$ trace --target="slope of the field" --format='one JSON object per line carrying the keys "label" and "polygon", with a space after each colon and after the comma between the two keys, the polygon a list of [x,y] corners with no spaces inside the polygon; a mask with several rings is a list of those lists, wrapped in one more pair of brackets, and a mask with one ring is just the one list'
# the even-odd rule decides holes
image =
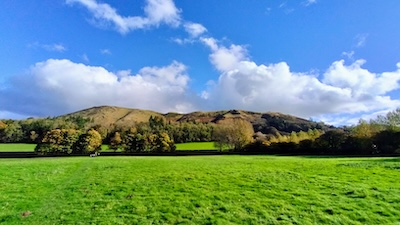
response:
{"label": "slope of the field", "polygon": [[92,125],[100,125],[104,127],[117,126],[132,126],[136,123],[143,122],[147,122],[151,116],[156,116],[161,117],[170,123],[183,122],[212,123],[216,123],[233,118],[240,118],[250,122],[253,126],[256,132],[260,131],[265,134],[275,134],[276,132],[285,133],[289,133],[293,131],[297,132],[302,130],[305,131],[316,128],[317,129],[326,130],[332,128],[324,124],[311,121],[289,115],[278,113],[262,113],[239,110],[211,111],[212,112],[194,112],[186,114],[172,113],[162,114],[154,111],[107,106],[102,106],[100,107],[95,107],[76,112],[62,116],[60,118],[75,117],[81,117],[89,119]]}
{"label": "slope of the field", "polygon": [[198,157],[87,157],[28,159],[0,159],[0,224],[164,224],[300,224],[305,225],[324,224],[397,224],[400,220],[400,205],[399,158],[318,158],[255,156],[202,156]]}

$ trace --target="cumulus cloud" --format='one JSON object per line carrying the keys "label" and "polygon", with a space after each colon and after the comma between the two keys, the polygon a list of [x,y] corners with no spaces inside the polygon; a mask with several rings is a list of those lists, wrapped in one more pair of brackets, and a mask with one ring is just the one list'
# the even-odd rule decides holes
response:
{"label": "cumulus cloud", "polygon": [[259,65],[248,59],[244,46],[232,45],[228,47],[220,46],[215,39],[202,39],[204,44],[211,48],[210,61],[221,73],[219,79],[210,85],[208,90],[201,95],[209,101],[209,105],[216,105],[221,108],[234,108],[265,112],[266,111],[275,111],[292,114],[306,118],[322,116],[328,114],[344,114],[370,113],[400,106],[400,101],[392,99],[388,93],[399,88],[400,74],[400,63],[396,71],[377,74],[362,68],[365,60],[358,60],[349,65],[345,65],[343,60],[334,62],[319,78],[311,73],[299,73],[291,71],[289,65],[284,62],[267,65]]}
{"label": "cumulus cloud", "polygon": [[233,44],[228,47],[222,46],[219,45],[217,40],[213,38],[201,38],[201,40],[204,44],[210,48],[212,52],[209,57],[212,64],[220,71],[228,71],[236,68],[238,64],[242,61],[247,59],[247,49],[242,46]]}
{"label": "cumulus cloud", "polygon": [[365,60],[357,60],[352,64],[346,67],[343,60],[340,60],[333,63],[324,75],[323,83],[344,89],[352,90],[351,91],[352,96],[357,97],[370,97],[379,95],[383,95],[391,91],[395,90],[399,88],[400,72],[399,68],[400,64],[397,64],[398,70],[394,72],[384,72],[380,74],[376,74],[360,67],[365,63]]}
{"label": "cumulus cloud", "polygon": [[46,61],[37,63],[29,69],[28,74],[15,78],[8,87],[0,90],[0,110],[21,114],[26,114],[36,116],[58,115],[98,105],[111,105],[154,110],[162,112],[174,111],[179,112],[185,112],[193,110],[187,91],[189,79],[184,65],[176,61],[165,67],[144,67],[136,74],[126,71],[111,72],[102,67],[90,66],[65,60],[50,59]]}
{"label": "cumulus cloud", "polygon": [[186,32],[187,34],[188,32],[189,37],[185,38],[173,38],[172,41],[180,45],[188,44],[189,43],[193,43],[197,42],[199,37],[203,35],[203,34],[207,32],[207,30],[202,24],[190,22],[185,22],[183,26]]}
{"label": "cumulus cloud", "polygon": [[106,26],[111,24],[117,31],[123,34],[127,33],[133,30],[148,28],[154,26],[158,26],[161,24],[166,24],[170,26],[176,27],[180,25],[181,21],[180,15],[180,11],[174,4],[173,0],[146,0],[146,4],[144,8],[144,16],[123,16],[119,14],[116,9],[105,3],[99,3],[95,0],[66,0],[66,4],[73,4],[77,3],[82,5],[86,7],[93,15],[96,21],[96,23],[102,26]]}
{"label": "cumulus cloud", "polygon": [[199,36],[206,32],[207,30],[202,24],[190,22],[186,22],[184,25],[185,30],[190,36],[194,38]]}
{"label": "cumulus cloud", "polygon": [[397,70],[390,72],[374,73],[362,68],[366,61],[358,60],[347,66],[342,59],[335,62],[320,76],[310,73],[300,73],[292,71],[287,63],[283,62],[268,65],[258,64],[250,60],[244,47],[235,45],[227,47],[221,46],[215,39],[203,39],[203,43],[211,48],[210,60],[220,73],[219,79],[208,83],[207,89],[195,96],[189,90],[189,77],[186,66],[175,61],[165,67],[144,67],[136,73],[126,70],[111,72],[102,67],[85,65],[66,60],[51,59],[34,64],[25,75],[16,77],[0,90],[0,116],[17,115],[39,116],[58,115],[98,105],[110,105],[153,110],[163,112],[173,111],[178,112],[189,112],[195,110],[243,109],[261,112],[275,111],[323,121],[336,125],[356,123],[360,117],[368,119],[373,115],[392,110],[400,106],[400,101],[389,97],[390,92],[399,89],[400,73],[400,62]]}

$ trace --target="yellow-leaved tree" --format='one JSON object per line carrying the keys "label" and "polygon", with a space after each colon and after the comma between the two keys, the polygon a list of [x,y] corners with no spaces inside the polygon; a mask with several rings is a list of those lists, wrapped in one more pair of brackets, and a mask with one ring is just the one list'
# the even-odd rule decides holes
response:
{"label": "yellow-leaved tree", "polygon": [[213,132],[213,138],[217,147],[218,147],[220,151],[227,149],[237,151],[243,150],[246,145],[251,143],[253,140],[254,131],[253,127],[251,123],[245,120],[238,118],[234,118],[230,119],[227,119],[221,122],[215,128]]}

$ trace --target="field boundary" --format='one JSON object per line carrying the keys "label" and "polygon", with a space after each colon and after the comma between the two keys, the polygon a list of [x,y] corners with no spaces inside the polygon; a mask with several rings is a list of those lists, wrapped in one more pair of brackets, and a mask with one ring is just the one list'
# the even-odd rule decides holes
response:
{"label": "field boundary", "polygon": [[[260,155],[283,156],[301,156],[305,157],[326,158],[334,158],[349,157],[347,158],[356,157],[400,157],[400,154],[387,154],[365,155],[332,155],[298,154],[271,154],[263,152],[239,152],[229,151],[207,150],[184,150],[186,151],[164,152],[152,152],[134,153],[112,152],[101,152],[99,156],[105,156],[109,157],[114,156],[196,156],[219,155]],[[89,156],[89,154],[57,154],[39,155],[33,152],[0,152],[0,158],[30,158],[53,157],[76,157]]]}
{"label": "field boundary", "polygon": [[[219,155],[240,154],[237,152],[222,152],[215,150],[194,150],[192,151],[186,151],[164,152],[152,152],[134,153],[112,152],[101,152],[99,156],[179,156],[202,155]],[[57,154],[39,155],[33,152],[0,152],[0,158],[29,158],[52,157],[74,157],[89,156],[89,154]]]}

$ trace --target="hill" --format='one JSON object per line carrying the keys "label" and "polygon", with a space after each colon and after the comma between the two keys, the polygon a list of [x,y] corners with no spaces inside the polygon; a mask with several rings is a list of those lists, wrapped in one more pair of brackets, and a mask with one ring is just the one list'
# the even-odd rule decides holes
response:
{"label": "hill", "polygon": [[76,117],[81,117],[89,120],[92,125],[100,125],[103,127],[121,126],[123,127],[128,126],[132,126],[137,123],[143,122],[147,122],[151,116],[155,116],[164,117],[164,115],[153,111],[127,108],[110,106],[101,106],[97,107],[93,107],[76,112],[61,116],[61,118]]}
{"label": "hill", "polygon": [[255,132],[261,132],[265,134],[275,134],[277,131],[283,134],[295,131],[306,131],[309,129],[314,129],[327,130],[333,128],[320,122],[314,122],[301,118],[285,114],[270,112],[262,113],[239,110],[211,111],[209,112],[194,112],[185,114],[175,113],[168,113],[164,114],[148,110],[134,109],[110,106],[101,106],[87,109],[61,116],[58,118],[79,117],[87,119],[91,126],[98,125],[106,128],[110,128],[115,126],[120,127],[129,127],[141,122],[147,122],[151,116],[157,116],[162,118],[169,123],[189,122],[204,123],[213,123],[217,124],[232,118],[240,118],[249,122],[253,125]]}

